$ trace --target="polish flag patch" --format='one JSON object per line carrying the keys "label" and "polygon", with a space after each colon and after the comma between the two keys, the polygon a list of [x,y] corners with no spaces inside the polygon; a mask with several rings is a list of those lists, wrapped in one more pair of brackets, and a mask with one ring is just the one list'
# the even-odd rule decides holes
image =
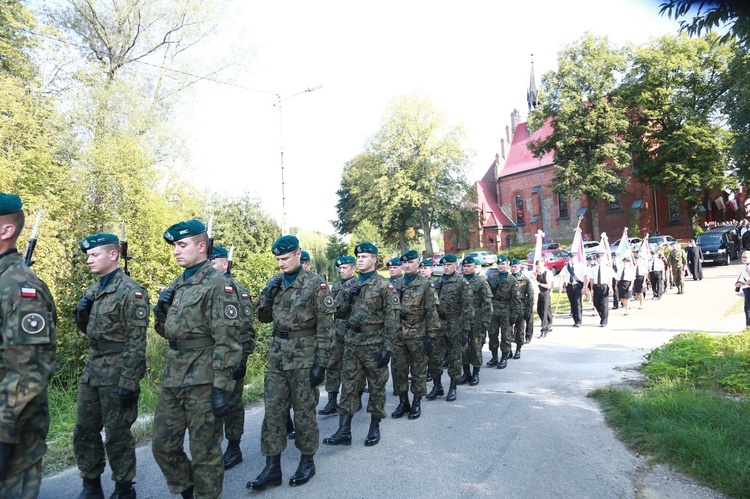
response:
{"label": "polish flag patch", "polygon": [[136,298],[143,298],[143,293],[139,291],[135,291],[134,293]]}
{"label": "polish flag patch", "polygon": [[234,291],[232,287],[233,286],[227,285],[224,286],[225,293],[230,294],[232,294]]}
{"label": "polish flag patch", "polygon": [[242,293],[241,297],[244,299],[248,299],[250,298],[249,294],[245,293]]}
{"label": "polish flag patch", "polygon": [[321,283],[320,287],[322,288],[320,289],[325,289],[327,288],[327,284],[325,283]]}
{"label": "polish flag patch", "polygon": [[36,298],[37,296],[37,290],[33,288],[28,288],[22,287],[21,290],[21,296],[25,298]]}

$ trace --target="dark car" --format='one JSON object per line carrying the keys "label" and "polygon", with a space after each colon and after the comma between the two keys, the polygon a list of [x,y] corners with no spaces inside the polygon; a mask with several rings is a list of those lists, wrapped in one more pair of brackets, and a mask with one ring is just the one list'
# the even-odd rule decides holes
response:
{"label": "dark car", "polygon": [[726,227],[718,227],[709,231],[699,235],[696,240],[696,244],[701,248],[703,256],[704,263],[720,263],[726,265],[730,263],[732,258],[738,258],[740,250],[740,245],[734,228]]}

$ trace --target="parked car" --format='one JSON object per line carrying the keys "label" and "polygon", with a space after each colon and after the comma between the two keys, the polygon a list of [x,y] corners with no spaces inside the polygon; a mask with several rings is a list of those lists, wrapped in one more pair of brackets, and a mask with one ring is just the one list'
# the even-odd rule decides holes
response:
{"label": "parked car", "polygon": [[561,247],[560,243],[554,242],[550,242],[548,243],[543,243],[542,246],[542,250],[555,249],[560,249]]}
{"label": "parked car", "polygon": [[472,252],[465,255],[465,257],[470,257],[479,260],[482,266],[490,266],[497,263],[497,256],[493,253],[486,251],[481,251],[477,252]]}
{"label": "parked car", "polygon": [[[600,242],[596,241],[584,241],[583,244],[584,249],[585,257],[593,253],[604,253],[604,249]],[[569,246],[564,250],[569,253],[572,251],[572,246]]]}
{"label": "parked car", "polygon": [[[567,251],[559,249],[554,249],[552,250],[542,250],[541,255],[545,262],[545,266],[553,272],[553,275],[557,275],[565,265],[566,260],[569,254]],[[535,252],[533,251],[527,255],[527,267],[533,269],[534,263]]]}
{"label": "parked car", "polygon": [[669,235],[660,235],[656,236],[649,237],[648,242],[650,248],[653,251],[664,248],[670,246],[676,242],[676,239]]}
{"label": "parked car", "polygon": [[[635,237],[637,238],[628,238],[628,243],[632,252],[639,249],[642,243],[643,239]],[[621,243],[621,239],[617,239],[610,247],[611,254],[613,257],[616,256],[618,250]]]}
{"label": "parked car", "polygon": [[732,258],[737,258],[739,254],[739,246],[733,228],[726,230],[711,230],[698,236],[696,243],[702,250],[704,263],[720,263],[726,265],[730,264]]}
{"label": "parked car", "polygon": [[443,265],[439,263],[444,254],[440,253],[441,254],[433,254],[432,258],[433,266],[433,276],[441,276],[444,274],[444,270]]}

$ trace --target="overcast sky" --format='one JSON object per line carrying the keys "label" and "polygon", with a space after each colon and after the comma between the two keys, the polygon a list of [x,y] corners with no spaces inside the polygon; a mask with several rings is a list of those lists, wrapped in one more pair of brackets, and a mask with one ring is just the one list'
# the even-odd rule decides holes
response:
{"label": "overcast sky", "polygon": [[279,113],[273,93],[288,97],[321,84],[322,89],[294,96],[283,103],[283,130],[287,225],[333,233],[329,220],[335,218],[336,193],[344,163],[362,151],[368,138],[376,132],[392,97],[420,92],[446,113],[450,124],[464,124],[467,146],[476,153],[471,161],[469,181],[478,180],[492,163],[514,107],[527,117],[526,91],[528,87],[532,52],[538,85],[542,74],[555,69],[558,50],[588,32],[609,37],[615,44],[636,43],[677,31],[677,23],[658,15],[658,1],[644,0],[499,2],[495,0],[459,2],[410,0],[369,2],[335,1],[316,2],[296,0],[282,2],[230,0],[226,12],[234,30],[232,36],[216,37],[214,48],[242,55],[244,71],[230,80],[246,89],[207,83],[198,86],[185,123],[194,170],[193,183],[229,195],[247,192],[260,199],[263,209],[281,223],[281,178],[279,156]]}

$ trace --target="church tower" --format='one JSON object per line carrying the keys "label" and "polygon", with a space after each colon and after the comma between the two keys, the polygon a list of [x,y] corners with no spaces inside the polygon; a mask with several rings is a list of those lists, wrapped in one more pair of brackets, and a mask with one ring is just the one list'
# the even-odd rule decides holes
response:
{"label": "church tower", "polygon": [[531,54],[532,59],[531,62],[531,68],[529,89],[527,91],[527,101],[530,112],[536,109],[539,105],[539,93],[535,82],[535,78],[533,62],[533,54]]}

